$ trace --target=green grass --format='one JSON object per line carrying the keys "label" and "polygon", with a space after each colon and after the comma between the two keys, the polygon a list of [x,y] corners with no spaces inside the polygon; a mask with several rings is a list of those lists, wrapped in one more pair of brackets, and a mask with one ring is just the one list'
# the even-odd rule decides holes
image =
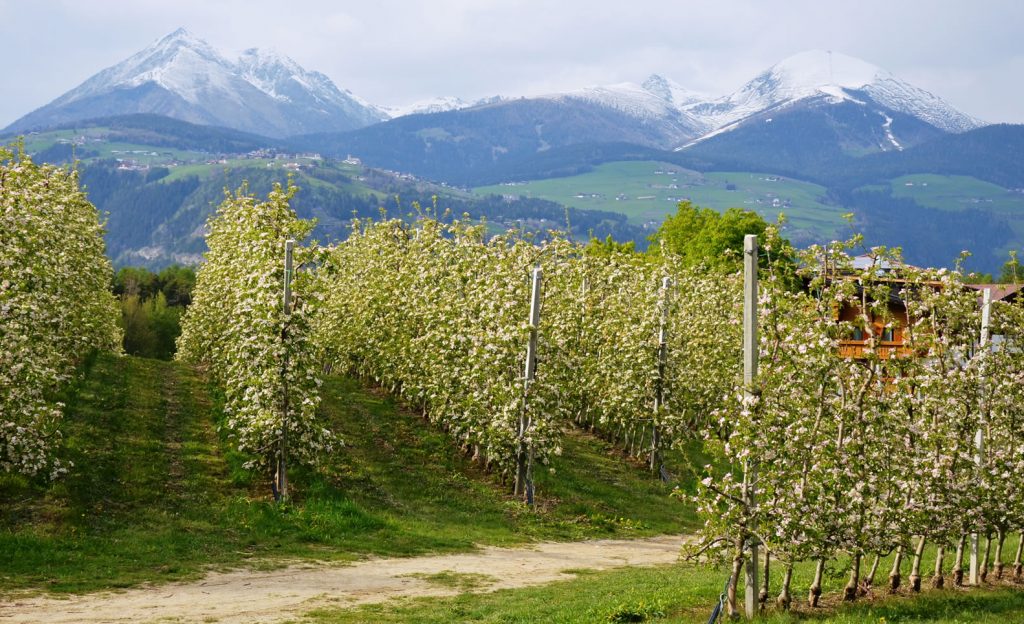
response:
{"label": "green grass", "polygon": [[96,152],[96,155],[83,158],[82,162],[87,163],[94,160],[118,158],[154,166],[163,165],[175,160],[182,161],[203,161],[211,156],[201,152],[151,145],[107,140],[112,131],[109,127],[95,126],[86,128],[74,129],[50,130],[24,136],[26,152],[34,153],[50,147],[60,141],[74,141],[84,138],[85,142],[75,148],[79,156],[88,152]]}
{"label": "green grass", "polygon": [[[960,211],[968,209],[981,209],[1006,219],[1013,232],[1012,241],[1024,240],[1024,193],[1012,191],[991,183],[967,176],[927,174],[914,174],[895,178],[889,183],[893,196],[914,199],[919,205],[950,211]],[[997,251],[1004,256],[1015,247],[1012,243]]]}
{"label": "green grass", "polygon": [[[425,624],[437,624],[453,622],[586,624],[604,622],[706,623],[727,575],[724,569],[712,569],[687,565],[676,565],[588,573],[571,580],[536,587],[461,594],[455,597],[402,599],[350,609],[325,608],[310,612],[303,621],[338,624],[359,622]],[[798,622],[829,624],[881,623],[950,624],[1024,622],[1024,592],[1006,586],[977,590],[927,590],[911,599],[906,592],[890,597],[881,592],[850,605],[838,604],[836,594],[846,580],[837,572],[826,579],[824,607],[813,611],[803,604],[811,571],[810,566],[800,566],[794,582],[795,598],[793,612],[779,613],[772,607],[762,622],[780,624]]]}
{"label": "green grass", "polygon": [[[201,162],[171,166],[169,175],[161,179],[161,182],[169,182],[193,176],[203,179],[208,179],[222,174],[226,171],[246,169],[266,169],[278,171],[288,171],[285,165],[291,163],[306,165],[310,163],[309,159],[277,159],[232,157],[223,159],[226,162]],[[316,178],[303,172],[296,173],[305,185],[326,187],[354,193],[366,193],[370,190],[365,186],[354,184],[332,184]],[[352,173],[343,166],[333,167],[348,173]]]}
{"label": "green grass", "polygon": [[495,577],[489,575],[477,573],[462,573],[448,570],[430,574],[424,573],[413,573],[402,576],[419,579],[431,584],[464,592],[485,587],[497,581]]}
{"label": "green grass", "polygon": [[1001,213],[1017,213],[1024,212],[1024,195],[972,177],[930,174],[916,174],[898,177],[889,182],[894,196],[911,198],[921,205],[946,210],[956,211],[974,207],[986,208]]}
{"label": "green grass", "polygon": [[593,171],[575,176],[518,183],[488,186],[474,189],[478,194],[521,195],[547,199],[578,208],[606,210],[626,214],[635,224],[650,221],[659,222],[673,212],[679,200],[688,199],[698,205],[722,211],[732,206],[756,211],[772,223],[782,211],[790,218],[791,227],[821,236],[832,234],[842,225],[841,209],[825,202],[826,189],[818,185],[773,175],[748,172],[712,172],[703,174],[674,165],[651,161],[608,162],[595,167]]}
{"label": "green grass", "polygon": [[507,489],[460,454],[444,434],[415,415],[398,408],[384,393],[368,391],[352,379],[330,378],[324,385],[323,414],[345,441],[319,471],[296,470],[291,474],[295,500],[283,509],[270,501],[268,476],[249,473],[216,430],[217,400],[191,368],[175,363],[100,354],[67,398],[65,431],[66,453],[75,466],[65,478],[49,486],[6,475],[0,482],[0,594],[22,589],[78,592],[200,576],[206,569],[248,565],[274,565],[291,560],[350,560],[370,555],[401,556],[472,549],[477,544],[514,544],[532,540],[638,536],[683,531],[693,526],[693,512],[668,496],[670,490],[606,444],[578,432],[566,437],[563,456],[553,463],[555,474],[537,471],[537,512],[509,497]]}
{"label": "green grass", "polygon": [[[77,149],[79,156],[88,152],[96,152],[80,160],[86,164],[96,160],[120,159],[154,167],[165,166],[170,167],[170,174],[160,181],[169,182],[192,176],[206,179],[222,174],[225,169],[260,168],[283,169],[285,164],[291,162],[310,163],[308,159],[289,159],[283,160],[259,158],[244,158],[237,155],[225,159],[224,163],[208,161],[219,158],[215,154],[199,151],[178,149],[169,147],[109,140],[112,130],[108,127],[97,126],[73,130],[54,130],[31,134],[24,137],[26,150],[32,154],[52,146],[59,141],[86,140]],[[363,194],[369,191],[365,186],[356,184],[344,185],[332,185],[305,175],[308,185],[336,186],[340,190]],[[357,174],[362,168],[339,163],[330,163],[332,168],[351,175]]]}
{"label": "green grass", "polygon": [[75,131],[70,129],[65,130],[52,130],[41,133],[33,133],[25,135],[19,135],[24,141],[25,151],[32,153],[44,149],[51,146],[59,140],[71,141],[77,135]]}
{"label": "green grass", "polygon": [[[293,471],[294,502],[281,508],[269,500],[266,476],[247,472],[215,427],[219,413],[216,395],[191,368],[175,363],[100,354],[86,368],[86,375],[67,393],[66,455],[76,464],[67,477],[49,486],[9,476],[0,479],[0,596],[20,591],[80,592],[197,577],[207,570],[243,566],[263,569],[301,560],[351,560],[371,555],[398,556],[467,550],[479,544],[505,545],[538,539],[642,536],[693,529],[693,512],[667,496],[669,489],[606,444],[580,432],[569,433],[550,471],[537,471],[538,510],[531,511],[508,495],[507,489],[462,456],[443,433],[398,406],[383,392],[368,390],[352,379],[328,378],[322,414],[347,442],[319,471]],[[406,599],[351,609],[321,609],[308,616],[317,622],[626,622],[631,621],[704,622],[720,591],[725,569],[680,565],[605,571],[570,569],[575,579],[539,587],[488,592],[492,578],[451,570],[420,576],[427,583],[461,592],[457,597]],[[977,591],[927,591],[912,601],[901,595],[839,606],[836,596],[845,582],[847,562],[832,562],[825,580],[826,608],[813,613],[801,605],[791,614],[770,614],[766,622],[939,622],[1024,622],[1024,592],[1000,587]],[[798,566],[792,589],[801,603],[811,579],[811,565]],[[691,457],[697,463],[704,461],[692,450],[669,457],[676,470]],[[934,554],[929,550],[921,569],[932,570]],[[877,582],[883,582],[890,565],[883,560]],[[1017,539],[1010,538],[1003,552],[1014,553]],[[777,583],[781,567],[775,564],[772,582]]]}

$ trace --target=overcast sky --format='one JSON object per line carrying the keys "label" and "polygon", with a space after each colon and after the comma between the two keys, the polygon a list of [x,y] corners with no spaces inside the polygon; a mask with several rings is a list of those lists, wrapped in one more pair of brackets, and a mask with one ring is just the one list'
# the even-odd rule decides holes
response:
{"label": "overcast sky", "polygon": [[305,1],[226,0],[0,0],[0,25],[5,83],[0,100],[0,128],[60,95],[102,69],[120,61],[182,25],[221,50],[272,47],[310,69],[325,73],[338,85],[375,104],[398,105],[445,94],[471,99],[493,95],[529,95],[624,81],[642,82],[652,72],[661,74],[692,90],[718,95],[729,93],[764,69],[790,55],[808,49],[829,49],[865,59],[940,97],[962,111],[986,121],[1024,123],[1024,3],[1020,0],[845,1],[639,0],[432,0],[421,2],[381,0]]}

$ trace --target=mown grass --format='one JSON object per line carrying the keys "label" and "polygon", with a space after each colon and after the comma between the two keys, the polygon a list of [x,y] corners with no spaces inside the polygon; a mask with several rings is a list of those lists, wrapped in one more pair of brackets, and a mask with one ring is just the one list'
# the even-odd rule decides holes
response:
{"label": "mown grass", "polygon": [[[670,164],[651,161],[622,161],[600,164],[589,172],[572,176],[474,188],[477,194],[519,195],[547,199],[581,209],[596,209],[624,213],[636,224],[651,220],[659,222],[676,211],[676,206],[681,199],[689,199],[692,203],[722,211],[734,207],[756,211],[769,222],[775,222],[780,212],[784,212],[790,220],[791,227],[819,237],[833,236],[845,224],[839,215],[844,211],[828,202],[826,189],[820,185],[769,174],[753,172],[715,172],[701,173]],[[780,206],[773,205],[778,198]]]}
{"label": "mown grass", "polygon": [[[418,416],[400,409],[382,392],[368,391],[352,379],[333,378],[326,381],[323,413],[346,442],[318,471],[294,471],[294,502],[282,507],[270,501],[266,475],[249,473],[216,428],[219,401],[192,369],[175,363],[99,355],[67,397],[66,454],[76,465],[63,480],[47,485],[11,477],[0,478],[0,595],[19,590],[78,592],[195,577],[208,569],[243,566],[266,568],[298,560],[349,560],[369,555],[398,556],[469,549],[478,544],[510,544],[536,539],[640,536],[693,529],[693,512],[668,496],[669,489],[607,444],[575,431],[566,436],[563,456],[553,462],[554,473],[537,470],[538,511],[531,511],[508,495],[506,488],[462,455],[442,433]],[[308,616],[319,622],[704,622],[720,592],[725,570],[683,565],[601,572],[575,570],[577,579],[541,587],[485,592],[490,582],[452,570],[423,579],[464,593],[457,597],[393,601],[351,610],[323,609]],[[911,600],[904,595],[861,601],[854,605],[840,605],[837,597],[846,577],[845,561],[832,562],[826,580],[826,608],[813,612],[801,606],[789,614],[768,613],[766,622],[933,622],[937,624],[1024,622],[1024,592],[1004,587],[975,590],[927,591]],[[801,605],[811,579],[811,565],[800,565],[794,574],[794,596]],[[889,568],[888,559],[881,566],[875,585],[883,584]],[[677,469],[688,461],[686,454],[670,458]],[[934,564],[930,550],[921,569],[929,572]],[[1017,540],[1009,539],[1005,551],[1012,554]],[[777,584],[780,570],[776,563],[772,582]]]}
{"label": "mown grass", "polygon": [[[585,573],[572,580],[523,589],[468,593],[446,598],[402,599],[350,609],[325,608],[310,612],[302,621],[336,624],[363,623],[433,624],[467,622],[503,624],[536,622],[570,624],[629,622],[706,623],[726,577],[725,569],[711,569],[689,565],[676,565]],[[1024,621],[1024,592],[1006,586],[975,590],[928,590],[911,598],[906,592],[890,597],[878,591],[875,595],[852,604],[839,604],[836,595],[844,581],[834,574],[826,582],[827,599],[823,608],[812,610],[800,604],[789,613],[781,613],[772,608],[759,621],[769,624],[789,624],[800,622],[827,624],[890,624],[901,623],[930,624],[1007,623]],[[801,584],[795,598],[802,601],[807,586]],[[804,565],[800,575],[809,578],[810,568]]]}
{"label": "mown grass", "polygon": [[430,574],[424,573],[413,573],[402,576],[412,578],[416,578],[437,586],[464,591],[468,591],[489,585],[496,582],[496,578],[489,575],[477,573],[464,573],[448,570]]}
{"label": "mown grass", "polygon": [[369,555],[398,556],[469,549],[478,544],[510,544],[532,540],[645,535],[686,530],[693,522],[692,512],[668,495],[670,490],[606,444],[584,434],[568,434],[562,457],[553,462],[554,475],[538,469],[536,512],[510,497],[506,488],[459,453],[444,434],[418,416],[399,409],[385,394],[368,391],[352,379],[332,378],[324,386],[323,414],[346,442],[317,470],[292,471],[293,501],[284,507],[271,502],[268,475],[249,473],[217,428],[218,400],[191,368],[175,363],[100,354],[66,399],[65,452],[75,466],[64,479],[49,485],[5,475],[0,482],[0,593],[23,589],[77,592],[195,577],[207,569],[247,565],[275,565],[294,560],[349,560]]}

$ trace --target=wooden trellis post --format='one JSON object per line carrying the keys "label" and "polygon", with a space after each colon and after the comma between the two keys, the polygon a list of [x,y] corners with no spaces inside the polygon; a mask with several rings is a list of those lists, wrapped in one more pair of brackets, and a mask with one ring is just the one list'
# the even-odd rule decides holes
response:
{"label": "wooden trellis post", "polygon": [[[983,297],[979,352],[985,350],[988,346],[990,335],[991,301],[991,289],[987,288],[983,290]],[[980,586],[979,561],[979,547],[980,543],[979,534],[976,529],[970,536],[970,546],[969,583],[973,586]],[[981,421],[975,435],[975,461],[977,472],[980,478],[982,470],[985,446],[984,429],[986,424],[985,409],[982,406]]]}
{"label": "wooden trellis post", "polygon": [[655,396],[652,420],[652,436],[650,458],[650,470],[656,474],[661,474],[660,455],[660,434],[658,418],[664,403],[664,381],[667,358],[667,325],[669,309],[669,290],[672,282],[669,277],[664,277],[661,286],[661,306],[659,332],[658,365],[657,377],[655,383]]}
{"label": "wooden trellis post", "polygon": [[[744,395],[748,402],[753,399],[758,363],[758,338],[757,315],[758,291],[758,248],[756,235],[745,235],[744,242],[743,366]],[[758,545],[755,538],[749,537],[749,555],[746,562],[745,573],[745,614],[748,619],[754,618],[757,612],[759,595],[758,584]],[[756,480],[756,463],[748,459],[745,463],[743,485],[744,499],[748,510],[752,510],[756,502],[755,484]]]}
{"label": "wooden trellis post", "polygon": [[[288,425],[290,407],[289,402],[289,393],[287,381],[288,364],[287,353],[282,363],[282,423],[275,487],[277,500],[286,500],[288,495],[287,465]],[[285,244],[283,302],[283,312],[286,319],[292,312],[292,285],[294,240],[287,240]],[[282,341],[287,339],[286,329],[282,329]]]}
{"label": "wooden trellis post", "polygon": [[535,378],[536,368],[536,355],[538,335],[538,328],[540,320],[540,306],[542,271],[540,267],[535,267],[532,274],[531,300],[529,317],[530,331],[525,365],[523,404],[520,413],[518,432],[517,469],[514,495],[519,496],[525,496],[529,504],[533,505],[533,485],[530,473],[532,460],[532,449],[526,444],[526,437],[532,423],[532,419],[528,413],[529,406],[528,399],[530,386]]}

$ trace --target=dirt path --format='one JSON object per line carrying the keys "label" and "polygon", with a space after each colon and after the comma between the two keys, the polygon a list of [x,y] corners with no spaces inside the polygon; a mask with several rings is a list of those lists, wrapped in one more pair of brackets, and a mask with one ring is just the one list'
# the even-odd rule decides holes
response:
{"label": "dirt path", "polygon": [[394,597],[454,595],[461,591],[421,577],[446,572],[478,575],[480,590],[520,587],[573,578],[569,570],[664,564],[676,561],[684,539],[677,536],[663,536],[640,540],[604,540],[570,543],[545,542],[525,548],[487,548],[471,553],[413,558],[375,559],[344,566],[322,565],[295,566],[269,572],[238,571],[211,574],[200,581],[140,588],[117,593],[89,594],[62,599],[35,597],[0,603],[0,623],[13,622],[77,623],[98,622],[149,622],[158,620],[178,622],[273,622],[296,617],[320,606],[344,606],[383,601]]}

